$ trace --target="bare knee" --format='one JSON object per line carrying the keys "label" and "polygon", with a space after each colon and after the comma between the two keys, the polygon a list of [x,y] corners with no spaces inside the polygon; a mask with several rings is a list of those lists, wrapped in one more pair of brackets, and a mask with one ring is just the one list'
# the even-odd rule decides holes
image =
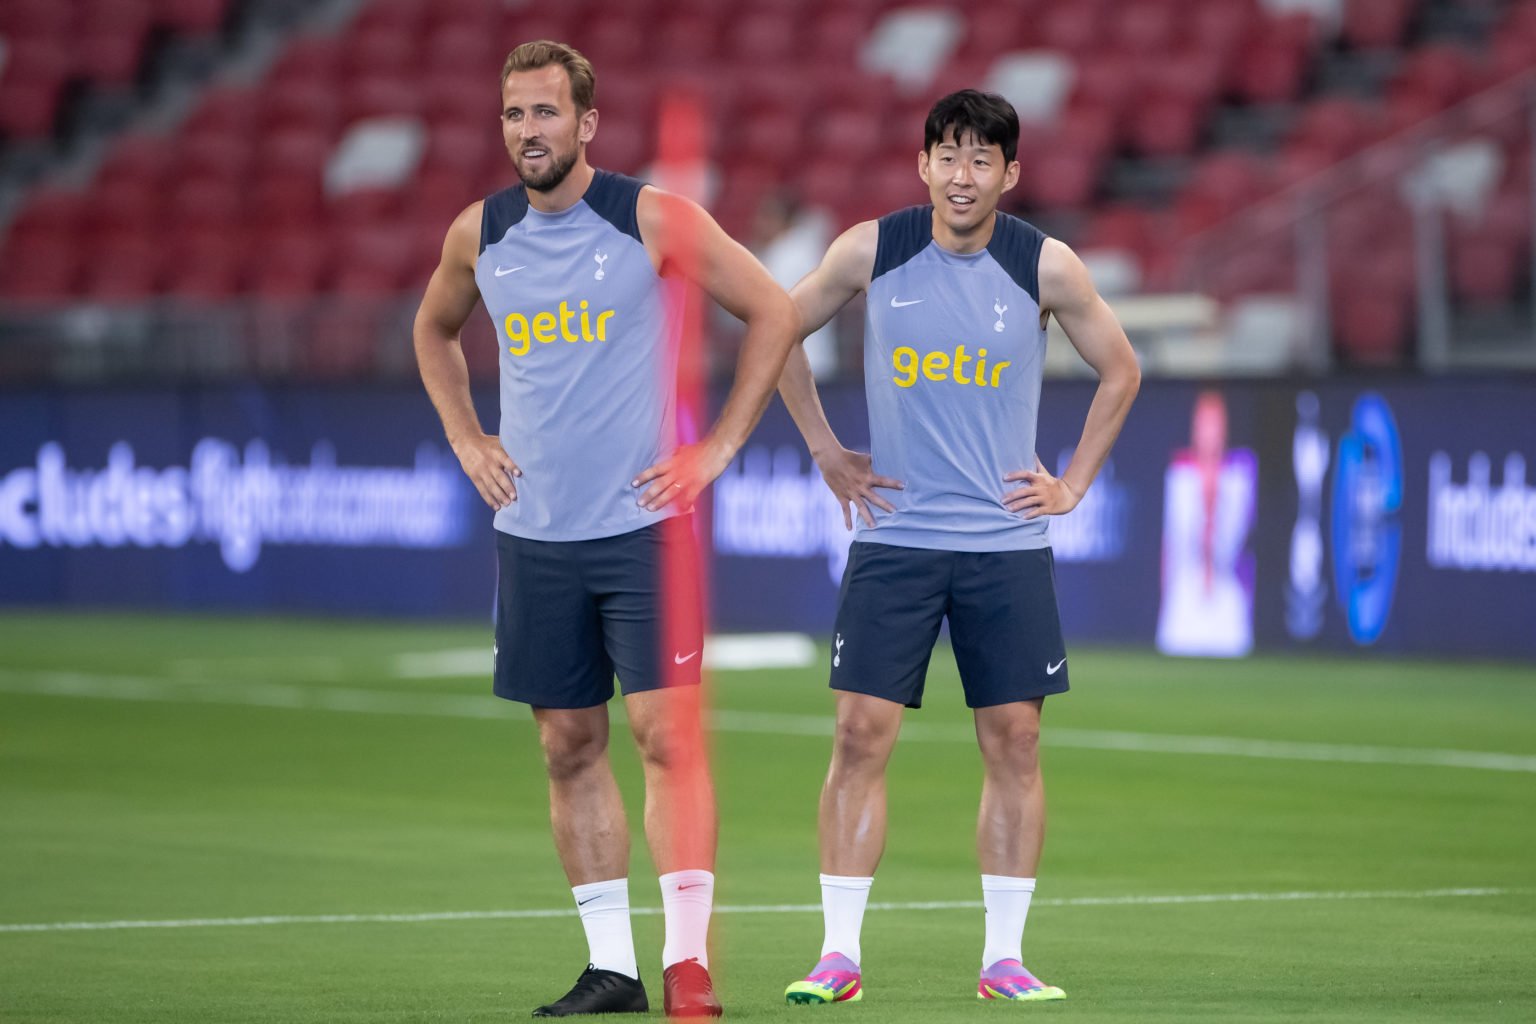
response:
{"label": "bare knee", "polygon": [[834,737],[834,763],[844,768],[864,768],[883,765],[889,757],[896,735],[896,729],[892,724],[871,716],[859,714],[839,716]]}
{"label": "bare knee", "polygon": [[702,730],[698,721],[680,716],[664,721],[652,721],[635,730],[635,741],[644,766],[650,771],[672,772],[702,761],[703,744]]}
{"label": "bare knee", "polygon": [[1032,775],[1038,772],[1039,725],[1037,721],[1018,719],[993,723],[978,733],[982,754],[989,769],[1016,775]]}
{"label": "bare knee", "polygon": [[577,779],[603,762],[607,747],[607,730],[569,723],[558,726],[541,728],[541,738],[549,779],[556,784]]}

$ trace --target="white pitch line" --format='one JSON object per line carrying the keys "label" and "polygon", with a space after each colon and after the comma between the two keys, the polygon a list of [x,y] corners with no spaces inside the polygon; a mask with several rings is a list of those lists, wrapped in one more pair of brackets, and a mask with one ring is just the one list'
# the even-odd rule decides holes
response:
{"label": "white pitch line", "polygon": [[[527,708],[486,696],[267,683],[213,684],[193,681],[52,671],[22,672],[0,669],[0,692],[65,697],[180,703],[202,703],[358,713],[530,721]],[[1462,768],[1528,774],[1536,773],[1536,756],[1465,750],[1336,744],[1052,727],[1041,735],[1045,747],[1165,754],[1218,756],[1308,762]],[[828,737],[832,736],[832,716],[719,709],[709,716],[713,732]],[[902,726],[902,740],[909,742],[975,743],[974,732],[970,725],[909,721]],[[622,709],[615,704],[612,719],[623,722]]]}
{"label": "white pitch line", "polygon": [[[493,920],[527,920],[577,916],[574,908],[386,914],[275,915],[235,918],[213,918],[0,924],[0,933],[66,932],[326,924],[415,923]],[[1423,890],[1343,891],[1201,894],[1055,898],[1035,899],[1032,907],[1096,907],[1198,905],[1238,903],[1383,900],[1485,897],[1525,894],[1531,890],[1503,888],[1448,888]],[[982,901],[873,902],[866,909],[885,912],[914,912],[982,909]],[[718,914],[821,913],[821,904],[724,905],[713,909]],[[655,916],[662,913],[662,907],[631,907],[632,915]]]}
{"label": "white pitch line", "polygon": [[[779,668],[803,668],[815,664],[820,652],[811,636],[797,633],[764,633],[760,634],[722,634],[708,636],[705,641],[702,660],[704,667],[713,671],[750,671]],[[493,668],[492,652],[488,645],[396,654],[391,661],[393,678],[424,679],[478,677],[489,678]],[[336,666],[346,664],[338,660]]]}

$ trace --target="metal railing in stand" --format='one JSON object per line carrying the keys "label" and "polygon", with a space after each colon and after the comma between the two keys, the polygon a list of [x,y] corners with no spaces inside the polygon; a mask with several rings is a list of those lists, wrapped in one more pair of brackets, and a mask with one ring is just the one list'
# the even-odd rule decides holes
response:
{"label": "metal railing in stand", "polygon": [[[1297,367],[1325,373],[1352,339],[1338,315],[1352,316],[1362,306],[1381,314],[1377,341],[1397,345],[1383,355],[1396,355],[1411,334],[1413,363],[1428,372],[1472,366],[1536,367],[1536,174],[1536,69],[1470,97],[1236,213],[1192,237],[1185,245],[1181,282],[1191,290],[1227,299],[1251,293],[1290,294],[1298,305],[1301,328],[1291,347]],[[1458,262],[1458,244],[1492,260]],[[1392,331],[1392,315],[1403,314],[1402,331]],[[1508,223],[1513,212],[1523,223]]]}

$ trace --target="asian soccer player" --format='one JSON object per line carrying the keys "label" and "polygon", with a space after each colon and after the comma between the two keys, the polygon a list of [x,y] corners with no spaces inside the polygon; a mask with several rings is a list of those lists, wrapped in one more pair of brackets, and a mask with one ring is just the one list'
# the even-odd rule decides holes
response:
{"label": "asian soccer player", "polygon": [[[1037,750],[1043,699],[1068,690],[1068,665],[1058,617],[1047,519],[1075,508],[1110,452],[1140,384],[1138,361],[1120,325],[1071,249],[1022,220],[996,211],[1000,197],[1019,180],[1018,117],[999,96],[966,90],[938,100],[927,118],[918,169],[932,202],[856,225],[834,241],[821,264],[792,290],[804,334],[819,328],[859,292],[866,294],[865,375],[871,442],[868,456],[843,448],[826,422],[803,351],[792,352],[779,388],[850,527],[858,520],[836,615],[831,685],[836,692],[836,733],[818,814],[825,935],[819,962],[785,992],[789,1003],[845,1003],[862,998],[861,923],[886,834],[885,770],[906,708],[920,707],[928,660],[946,618],[985,766],[976,842],[986,916],[977,997],[1019,1001],[1062,999],[1065,992],[1032,976],[1022,963],[1022,939],[1044,837],[1045,803]],[[1036,457],[1037,414],[1048,317],[1053,317],[1100,378],[1071,463],[1058,479]]]}

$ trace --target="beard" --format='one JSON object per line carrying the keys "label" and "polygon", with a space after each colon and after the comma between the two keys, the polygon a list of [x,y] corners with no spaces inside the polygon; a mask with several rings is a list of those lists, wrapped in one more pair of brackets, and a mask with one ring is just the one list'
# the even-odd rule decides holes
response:
{"label": "beard", "polygon": [[525,186],[531,191],[547,192],[556,188],[563,182],[574,167],[578,153],[574,148],[568,155],[557,159],[552,156],[550,166],[541,174],[525,174],[520,166],[519,172]]}

